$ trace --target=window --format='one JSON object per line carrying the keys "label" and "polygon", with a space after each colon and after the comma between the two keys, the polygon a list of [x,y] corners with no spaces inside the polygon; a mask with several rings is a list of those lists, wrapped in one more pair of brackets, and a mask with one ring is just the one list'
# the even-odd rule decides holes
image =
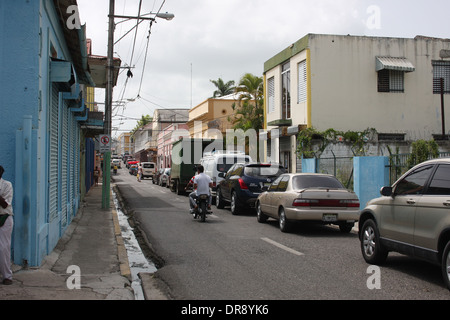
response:
{"label": "window", "polygon": [[280,182],[280,181],[282,178],[282,176],[280,176],[270,185],[269,190],[270,191],[276,191]]}
{"label": "window", "polygon": [[426,194],[435,195],[450,195],[450,165],[440,165],[436,171],[428,189],[426,193]]}
{"label": "window", "polygon": [[321,188],[340,189],[344,189],[341,183],[334,177],[329,176],[311,175],[300,175],[294,177],[292,182],[294,190],[299,190],[307,188]]}
{"label": "window", "polygon": [[302,103],[306,101],[307,99],[307,69],[306,60],[303,61],[298,64],[298,103]]}
{"label": "window", "polygon": [[404,72],[402,71],[384,69],[379,71],[378,72],[378,92],[404,92]]}
{"label": "window", "polygon": [[277,190],[279,192],[284,192],[286,191],[288,186],[288,182],[290,178],[290,176],[284,176],[280,182]]}
{"label": "window", "polygon": [[417,169],[411,173],[398,183],[395,189],[395,195],[415,195],[422,194],[425,185],[431,173],[433,166],[425,166]]}
{"label": "window", "polygon": [[275,111],[275,82],[274,77],[270,77],[272,78],[268,79],[268,113],[271,113]]}
{"label": "window", "polygon": [[436,94],[440,94],[441,92],[441,79],[443,79],[444,91],[445,95],[450,93],[450,61],[434,61],[432,62],[433,68],[433,93]]}
{"label": "window", "polygon": [[286,62],[288,63],[283,64],[282,69],[282,119],[290,119],[291,117],[291,106],[290,85],[290,62]]}

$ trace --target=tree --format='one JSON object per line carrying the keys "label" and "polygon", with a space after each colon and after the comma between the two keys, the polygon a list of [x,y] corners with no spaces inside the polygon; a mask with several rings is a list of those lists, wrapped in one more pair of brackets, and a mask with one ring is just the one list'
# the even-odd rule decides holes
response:
{"label": "tree", "polygon": [[220,78],[217,80],[209,80],[217,87],[217,91],[216,89],[213,94],[213,98],[225,96],[231,94],[235,92],[235,81],[229,81],[226,83]]}
{"label": "tree", "polygon": [[263,78],[255,76],[247,72],[241,79],[237,88],[236,86],[236,92],[239,96],[238,104],[233,104],[233,109],[235,112],[236,117],[232,121],[235,129],[243,129],[244,131],[251,129],[258,131],[264,127],[264,106],[263,83]]}
{"label": "tree", "polygon": [[137,125],[136,126],[132,131],[132,135],[134,135],[135,132],[146,125],[152,122],[153,119],[152,118],[150,115],[142,115],[141,119],[137,121]]}

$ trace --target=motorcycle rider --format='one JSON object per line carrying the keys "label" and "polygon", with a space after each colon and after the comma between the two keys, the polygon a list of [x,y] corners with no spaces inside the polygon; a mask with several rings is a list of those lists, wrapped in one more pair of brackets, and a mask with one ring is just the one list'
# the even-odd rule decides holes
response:
{"label": "motorcycle rider", "polygon": [[211,212],[211,194],[210,189],[213,185],[212,181],[210,177],[204,173],[204,168],[201,164],[197,168],[198,173],[193,179],[193,183],[194,191],[189,196],[190,201],[191,213],[195,212],[197,205],[196,200],[199,195],[205,194],[209,195],[208,207],[208,211]]}

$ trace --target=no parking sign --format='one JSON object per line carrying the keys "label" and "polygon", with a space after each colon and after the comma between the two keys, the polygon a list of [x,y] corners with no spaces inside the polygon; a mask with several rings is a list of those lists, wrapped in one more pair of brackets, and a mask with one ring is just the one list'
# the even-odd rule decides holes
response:
{"label": "no parking sign", "polygon": [[99,140],[100,150],[98,150],[102,153],[110,152],[111,148],[111,139],[109,135],[101,135],[99,136]]}

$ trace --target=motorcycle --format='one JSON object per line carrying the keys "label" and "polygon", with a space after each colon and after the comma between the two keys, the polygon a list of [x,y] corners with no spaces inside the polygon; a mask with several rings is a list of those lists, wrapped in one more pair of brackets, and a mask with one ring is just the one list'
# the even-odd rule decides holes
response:
{"label": "motorcycle", "polygon": [[203,195],[198,196],[196,200],[197,205],[197,209],[194,209],[194,219],[196,219],[199,217],[200,217],[202,222],[205,222],[206,218],[206,214],[208,214],[209,213],[207,207],[208,207],[209,199],[209,195],[205,194],[201,194]]}

